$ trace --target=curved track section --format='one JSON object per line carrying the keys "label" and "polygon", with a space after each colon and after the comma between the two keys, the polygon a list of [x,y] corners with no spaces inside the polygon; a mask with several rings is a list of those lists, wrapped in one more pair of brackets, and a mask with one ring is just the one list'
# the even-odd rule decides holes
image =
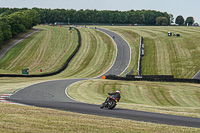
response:
{"label": "curved track section", "polygon": [[[45,82],[33,85],[30,86],[17,91],[11,96],[10,95],[10,100],[19,103],[41,107],[51,108],[56,109],[75,112],[87,114],[91,114],[95,115],[112,117],[129,119],[139,121],[151,122],[156,123],[174,125],[193,127],[200,128],[200,118],[195,118],[179,116],[162,114],[146,112],[117,108],[113,109],[115,110],[100,109],[98,105],[83,103],[74,100],[68,97],[65,93],[66,88],[73,83],[84,80],[90,80],[88,79],[66,79],[64,80],[60,80]],[[117,54],[115,62],[113,65],[105,74],[114,74],[118,75],[122,73],[127,67],[129,63],[130,59],[130,48],[125,40],[120,36],[115,33],[101,29],[97,29],[106,33],[110,36],[115,36],[114,40],[117,46]],[[101,77],[96,77],[99,78]]]}
{"label": "curved track section", "polygon": [[[111,37],[114,41],[117,46],[117,53],[115,62],[111,68],[111,69],[107,71],[106,75],[110,75],[108,74],[115,75],[119,75],[123,73],[129,65],[130,64],[131,56],[131,49],[129,45],[126,41],[125,39],[124,39],[119,35],[111,31],[103,29],[98,28],[97,30],[101,31],[105,33]],[[113,37],[114,35],[114,39]]]}

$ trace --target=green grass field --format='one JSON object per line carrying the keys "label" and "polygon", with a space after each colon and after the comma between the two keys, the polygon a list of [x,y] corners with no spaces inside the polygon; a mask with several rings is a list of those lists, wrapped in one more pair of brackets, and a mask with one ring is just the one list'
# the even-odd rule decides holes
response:
{"label": "green grass field", "polygon": [[[142,35],[144,37],[145,51],[145,55],[143,59],[142,66],[142,75],[173,75],[177,78],[192,78],[200,69],[200,45],[199,41],[200,37],[200,27],[189,27],[167,26],[162,27],[156,26],[132,26],[120,27],[122,26],[111,27],[107,27],[102,27],[104,28],[112,30],[118,33],[124,37],[128,41],[131,46],[132,50],[132,61],[128,70],[134,69],[136,71],[132,74],[137,74],[137,62],[139,46],[139,39]],[[176,33],[182,35],[179,37],[168,37],[168,32],[173,32],[176,31]]]}
{"label": "green grass field", "polygon": [[[67,89],[70,96],[78,100],[97,104],[101,104],[107,96],[107,93],[119,89],[122,94],[122,98],[117,107],[148,111],[196,117],[200,118],[200,92],[198,84],[172,83],[148,82],[132,82],[104,80],[89,80],[76,83],[72,85]],[[126,27],[102,27],[115,31],[125,38],[130,44],[132,53],[131,57],[132,59],[128,71],[134,69],[134,74],[136,74],[139,43],[140,36],[144,36],[145,52],[142,74],[172,74],[176,77],[187,78],[191,78],[199,69],[199,56],[200,45],[198,42],[200,35],[199,27]],[[32,107],[27,107],[16,105],[12,105],[0,103],[1,110],[0,113],[0,132],[77,132],[77,130],[84,132],[107,132],[108,130],[112,132],[199,132],[199,129],[164,125],[148,123],[90,115],[86,115],[47,109]],[[68,27],[63,27],[37,26],[37,28],[42,28],[42,31],[31,36],[9,51],[9,52],[0,62],[0,73],[21,73],[21,69],[29,67],[31,74],[38,74],[41,67],[46,72],[53,71],[60,67],[76,46],[78,40],[76,31],[71,35],[68,30]],[[71,62],[66,70],[59,74],[54,76],[42,78],[0,78],[0,94],[11,93],[16,90],[33,84],[45,81],[66,78],[90,78],[98,76],[104,73],[113,64],[116,53],[116,49],[114,43],[106,34],[92,29],[84,28],[79,28],[82,38],[82,45],[80,50]],[[182,35],[179,38],[166,36],[168,31],[172,32],[175,30]],[[117,128],[113,130],[113,125]],[[64,50],[70,50],[65,53]],[[84,94],[82,97],[80,93]]]}

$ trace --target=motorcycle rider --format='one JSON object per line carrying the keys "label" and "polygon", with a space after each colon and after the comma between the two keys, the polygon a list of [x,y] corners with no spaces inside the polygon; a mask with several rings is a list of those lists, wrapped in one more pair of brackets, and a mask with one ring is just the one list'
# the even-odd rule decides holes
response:
{"label": "motorcycle rider", "polygon": [[[113,96],[117,101],[118,103],[121,97],[120,95],[120,91],[118,90],[115,91],[117,92],[109,93],[107,94],[109,95],[113,95]],[[107,98],[103,104],[105,106],[109,100],[109,97],[107,97]],[[100,107],[103,108],[103,106]]]}

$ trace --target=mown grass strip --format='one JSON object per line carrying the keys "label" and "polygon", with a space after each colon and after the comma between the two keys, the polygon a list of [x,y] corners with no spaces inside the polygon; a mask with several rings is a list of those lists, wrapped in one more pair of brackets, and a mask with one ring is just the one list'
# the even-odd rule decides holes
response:
{"label": "mown grass strip", "polygon": [[111,67],[114,62],[116,51],[115,46],[112,40],[105,34],[99,31],[93,30],[95,29],[83,28],[79,28],[82,38],[82,46],[76,56],[69,65],[69,67],[61,74],[57,76],[63,76],[69,78],[79,78],[96,77],[104,73]]}

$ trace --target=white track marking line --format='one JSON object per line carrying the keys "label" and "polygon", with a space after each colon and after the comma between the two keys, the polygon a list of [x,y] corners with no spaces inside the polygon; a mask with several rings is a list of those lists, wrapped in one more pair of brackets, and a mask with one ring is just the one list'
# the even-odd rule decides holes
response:
{"label": "white track marking line", "polygon": [[191,78],[193,79],[198,75],[200,75],[200,70]]}

